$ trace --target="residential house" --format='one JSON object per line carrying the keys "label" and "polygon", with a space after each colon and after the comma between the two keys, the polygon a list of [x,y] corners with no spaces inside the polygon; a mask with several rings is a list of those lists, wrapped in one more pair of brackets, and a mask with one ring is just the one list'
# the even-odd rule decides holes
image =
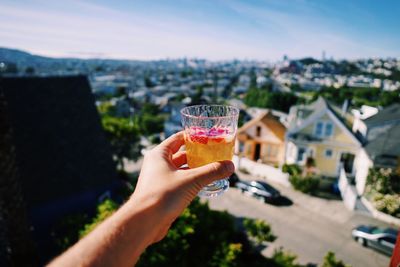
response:
{"label": "residential house", "polygon": [[280,122],[279,117],[273,115],[271,110],[266,110],[246,123],[237,132],[236,153],[251,160],[272,165],[279,165],[283,164],[284,156],[284,142],[286,127]]}
{"label": "residential house", "polygon": [[372,167],[387,168],[391,168],[400,173],[400,104],[396,103],[382,110],[375,115],[368,118],[363,121],[365,127],[364,136],[365,144],[364,148],[360,150],[355,159],[355,179],[357,191],[359,195],[363,195],[369,170]]}
{"label": "residential house", "polygon": [[315,159],[316,168],[321,175],[331,177],[337,177],[341,166],[344,166],[346,172],[351,175],[354,175],[355,169],[353,168],[355,155],[357,154],[362,145],[360,141],[351,130],[352,115],[329,103],[324,98],[319,97],[316,101],[308,105],[301,105],[293,106],[290,110],[287,122],[288,128],[286,138],[285,163],[294,164],[305,165],[308,157]]}

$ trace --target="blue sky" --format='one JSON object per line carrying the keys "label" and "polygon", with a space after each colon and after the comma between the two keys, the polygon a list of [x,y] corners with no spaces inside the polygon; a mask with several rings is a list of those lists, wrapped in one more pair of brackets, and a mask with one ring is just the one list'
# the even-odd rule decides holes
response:
{"label": "blue sky", "polygon": [[381,1],[363,0],[247,0],[123,0],[105,1],[80,0],[60,1],[30,0],[0,0],[0,46],[22,49],[43,55],[89,58],[93,57],[139,59],[157,59],[191,57],[205,58],[210,60],[239,59],[276,60],[286,54],[291,58],[310,56],[320,58],[323,51],[337,59],[349,59],[371,57],[400,57],[400,1],[392,0]]}

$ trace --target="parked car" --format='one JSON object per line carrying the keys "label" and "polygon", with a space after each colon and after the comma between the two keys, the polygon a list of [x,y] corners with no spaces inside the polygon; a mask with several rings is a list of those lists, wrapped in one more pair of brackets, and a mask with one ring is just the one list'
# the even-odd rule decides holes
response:
{"label": "parked car", "polygon": [[398,234],[398,230],[390,228],[379,228],[374,226],[370,226],[360,225],[352,230],[352,235],[355,240],[364,246],[369,246],[382,252],[389,255],[392,255],[395,246],[396,240]]}
{"label": "parked car", "polygon": [[270,185],[263,181],[239,181],[236,183],[236,187],[242,191],[243,193],[247,193],[263,201],[264,202],[276,202],[281,196],[279,191]]}
{"label": "parked car", "polygon": [[237,184],[236,183],[240,181],[240,180],[236,173],[234,173],[229,177],[228,182],[229,180],[229,184],[232,188],[233,187]]}

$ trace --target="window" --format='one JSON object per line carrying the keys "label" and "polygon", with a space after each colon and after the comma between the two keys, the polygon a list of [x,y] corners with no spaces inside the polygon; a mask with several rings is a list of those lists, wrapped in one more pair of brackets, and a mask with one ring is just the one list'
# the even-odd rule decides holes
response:
{"label": "window", "polygon": [[304,161],[306,150],[305,148],[299,148],[297,158],[297,162],[301,162]]}
{"label": "window", "polygon": [[396,242],[396,238],[395,237],[387,236],[382,238],[381,237],[381,241],[383,241],[389,243],[390,243],[394,246]]}
{"label": "window", "polygon": [[325,157],[327,158],[331,158],[333,155],[333,151],[330,149],[326,149],[325,152]]}
{"label": "window", "polygon": [[315,135],[318,136],[322,136],[323,132],[323,122],[317,122],[315,129]]}
{"label": "window", "polygon": [[328,137],[333,135],[333,127],[332,123],[328,122],[325,125],[325,136]]}
{"label": "window", "polygon": [[260,137],[261,135],[261,127],[259,126],[257,126],[256,131],[256,137]]}
{"label": "window", "polygon": [[244,143],[243,142],[239,142],[239,151],[240,153],[244,152]]}

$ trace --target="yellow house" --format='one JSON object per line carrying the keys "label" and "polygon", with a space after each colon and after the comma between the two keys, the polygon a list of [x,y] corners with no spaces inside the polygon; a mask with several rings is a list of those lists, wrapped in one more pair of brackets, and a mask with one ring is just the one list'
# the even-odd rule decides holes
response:
{"label": "yellow house", "polygon": [[284,158],[284,144],[286,128],[280,121],[278,117],[272,114],[272,111],[267,110],[243,125],[238,131],[237,136],[236,149],[236,153],[251,160],[272,165],[282,165]]}
{"label": "yellow house", "polygon": [[294,164],[305,165],[307,158],[314,158],[317,169],[323,176],[338,177],[341,164],[349,175],[354,175],[355,171],[353,167],[354,159],[362,145],[350,129],[352,121],[349,113],[343,112],[339,108],[328,103],[324,98],[320,97],[314,102],[309,105],[303,105],[293,106],[290,110],[288,118],[288,130],[286,135],[285,162],[289,164]]}

